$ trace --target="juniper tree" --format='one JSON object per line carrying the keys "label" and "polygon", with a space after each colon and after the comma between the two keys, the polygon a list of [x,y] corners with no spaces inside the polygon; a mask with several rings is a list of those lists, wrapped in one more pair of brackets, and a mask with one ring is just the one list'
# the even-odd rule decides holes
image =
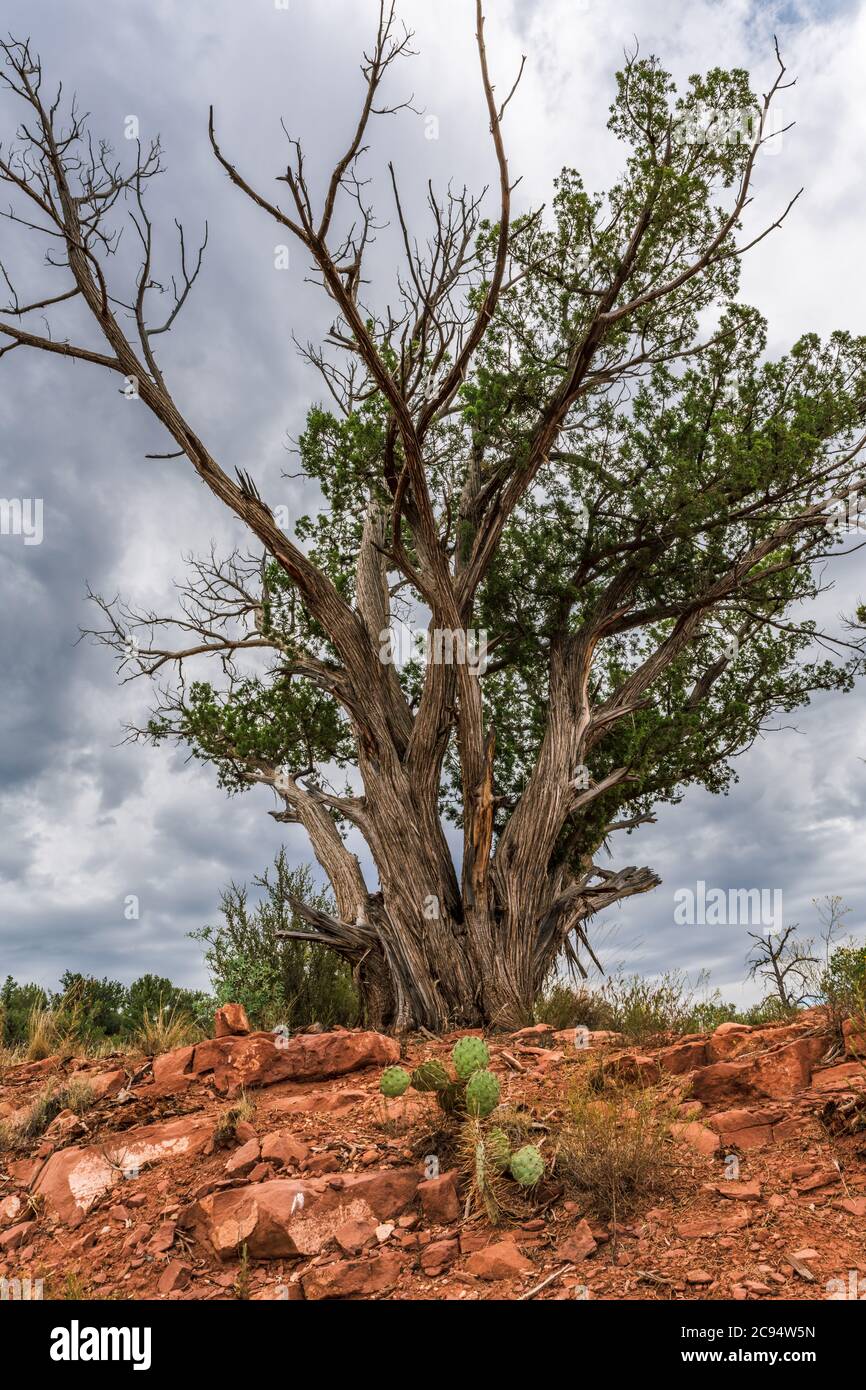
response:
{"label": "juniper tree", "polygon": [[[354,966],[371,1022],[436,1028],[522,1019],[559,955],[581,962],[593,913],[659,884],[653,869],[609,861],[623,835],[695,784],[722,792],[734,776],[732,761],[770,724],[820,691],[851,686],[863,651],[819,633],[807,607],[823,587],[821,561],[840,550],[830,519],[861,484],[866,341],[839,330],[824,343],[810,332],[770,361],[762,316],[737,297],[741,257],[781,226],[795,200],[750,234],[742,226],[785,69],[777,50],[773,85],[756,97],[744,71],[713,69],[678,91],[657,60],[632,54],[618,75],[609,124],[625,150],[620,174],[604,194],[587,188],[575,168],[562,171],[547,207],[516,207],[503,134],[513,88],[493,89],[478,0],[475,36],[497,194],[496,210],[468,192],[429,190],[427,235],[413,225],[395,168],[379,171],[388,213],[376,222],[365,159],[370,123],[409,105],[386,91],[412,40],[386,3],[365,59],[360,118],[316,202],[299,141],[292,139],[276,197],[252,185],[230,135],[210,112],[209,144],[235,190],[303,249],[334,309],[330,333],[304,351],[325,382],[298,443],[302,471],[322,489],[323,509],[291,527],[280,523],[248,472],[232,478],[176,403],[157,356],[159,335],[173,328],[204,263],[180,233],[179,271],[169,280],[147,210],[147,190],[163,161],[156,142],[127,170],[90,134],[79,106],[51,93],[28,43],[6,42],[4,85],[26,116],[0,161],[13,218],[44,237],[65,287],[23,304],[13,288],[0,320],[2,353],[26,347],[90,362],[128,382],[208,489],[249,528],[251,550],[194,562],[176,614],[156,615],[102,599],[98,639],[116,649],[123,673],[152,679],[160,694],[142,737],[183,743],[231,790],[272,787],[277,820],[303,826],[334,893],[334,914],[297,902],[301,935],[335,949]],[[365,270],[372,231],[389,218],[403,257],[394,284],[369,283]],[[428,660],[395,665],[382,640],[400,612],[428,629]],[[33,313],[66,313],[68,301],[82,301],[94,333],[85,344],[28,329]],[[126,216],[140,241],[141,270],[125,287],[112,252]],[[376,878],[369,881],[346,839],[352,829],[368,847]],[[184,664],[205,658],[214,669],[187,683]]]}

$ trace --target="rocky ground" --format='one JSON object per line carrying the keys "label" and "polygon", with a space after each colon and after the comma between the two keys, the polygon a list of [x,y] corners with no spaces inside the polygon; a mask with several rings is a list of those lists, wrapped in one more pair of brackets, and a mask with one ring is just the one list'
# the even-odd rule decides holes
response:
{"label": "rocky ground", "polygon": [[637,1053],[614,1035],[555,1033],[547,1025],[487,1039],[506,1103],[524,1113],[549,1161],[574,1082],[588,1066],[623,1096],[643,1090],[669,1115],[669,1181],[622,1221],[601,1221],[557,1179],[555,1163],[521,1218],[493,1227],[471,1205],[452,1152],[443,1152],[440,1176],[426,1177],[437,1128],[434,1098],[413,1093],[386,1102],[377,1089],[383,1065],[447,1056],[456,1037],[395,1039],[363,1031],[308,1032],[289,1038],[246,1032],[240,1012],[230,1005],[217,1020],[217,1038],[154,1058],[52,1059],[9,1068],[0,1083],[0,1118],[12,1134],[40,1095],[86,1080],[96,1101],[80,1115],[63,1109],[30,1145],[19,1137],[0,1157],[0,1277],[43,1281],[44,1298],[145,1299],[631,1299],[824,1299],[866,1289],[866,1068],[857,1058],[862,1040],[848,1032],[844,1048],[833,1041],[818,1010],[802,1014],[794,1024],[750,1029],[736,1023]]}

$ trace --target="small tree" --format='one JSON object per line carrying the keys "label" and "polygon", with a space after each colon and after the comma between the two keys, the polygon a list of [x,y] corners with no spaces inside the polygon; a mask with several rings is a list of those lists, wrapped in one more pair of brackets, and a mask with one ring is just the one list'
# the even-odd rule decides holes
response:
{"label": "small tree", "polygon": [[798,924],[791,924],[778,933],[767,936],[751,932],[747,935],[756,942],[749,956],[749,978],[759,979],[770,985],[784,1012],[792,1011],[814,995],[815,969],[820,963],[819,957],[813,954],[814,946],[812,940],[802,941],[797,937]]}
{"label": "small tree", "polygon": [[334,907],[328,894],[315,891],[310,870],[305,866],[290,868],[284,850],[278,852],[272,869],[253,881],[264,894],[252,908],[248,905],[246,888],[233,884],[222,894],[221,905],[224,921],[219,926],[207,926],[190,934],[206,944],[205,958],[219,1003],[242,1002],[253,1024],[271,1028],[281,1023],[292,1029],[318,1021],[327,1026],[337,1023],[352,1024],[358,1021],[359,1004],[350,969],[337,954],[323,946],[315,933],[305,930],[306,940],[288,934],[304,927],[293,904],[303,902],[310,913],[327,915]]}

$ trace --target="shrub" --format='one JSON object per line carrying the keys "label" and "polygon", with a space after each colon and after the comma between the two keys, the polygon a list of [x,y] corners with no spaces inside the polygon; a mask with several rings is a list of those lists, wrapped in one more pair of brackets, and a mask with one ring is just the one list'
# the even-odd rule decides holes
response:
{"label": "shrub", "polygon": [[0,1034],[0,1042],[10,1046],[22,1045],[28,1038],[28,1021],[33,1010],[47,1008],[49,1001],[46,991],[34,983],[20,985],[9,975],[0,989],[0,1023],[2,1027]]}
{"label": "shrub", "polygon": [[821,979],[821,996],[828,1006],[832,1020],[838,1029],[846,1018],[859,1016],[866,1011],[866,946],[853,943],[835,948]]}
{"label": "shrub", "polygon": [[328,1027],[338,1023],[351,1026],[360,1020],[359,1004],[349,965],[333,952],[317,944],[301,940],[281,939],[277,932],[303,928],[291,906],[291,898],[298,898],[325,912],[333,912],[333,903],[327,894],[316,892],[309,867],[290,868],[283,849],[279,850],[272,869],[253,881],[265,894],[253,908],[248,906],[246,889],[233,884],[221,895],[222,924],[191,932],[192,937],[205,943],[205,959],[219,1003],[235,1002],[243,1004],[254,1027],[271,1029],[279,1023],[295,1029],[317,1021]]}
{"label": "shrub", "polygon": [[533,1020],[550,1024],[558,1030],[567,1029],[583,1026],[593,1031],[613,1028],[613,1013],[610,1003],[600,994],[585,986],[575,987],[558,980],[549,986],[536,1003]]}
{"label": "shrub", "polygon": [[667,1133],[675,1112],[671,1106],[660,1104],[653,1091],[631,1092],[626,1089],[606,1089],[602,1097],[593,1089],[588,1069],[579,1078],[569,1095],[569,1111],[556,1143],[555,1170],[571,1192],[601,1219],[616,1219],[631,1211],[645,1198],[665,1188],[672,1177]]}
{"label": "shrub", "polygon": [[176,986],[167,978],[145,973],[128,987],[123,1005],[122,1019],[124,1032],[134,1037],[147,1030],[151,1021],[161,1013],[165,1016],[186,1016],[189,1021],[204,1024],[209,1021],[214,1011],[214,999],[203,991],[194,991]]}
{"label": "shrub", "polygon": [[[694,991],[685,975],[678,971],[664,973],[660,978],[644,978],[636,974],[629,976],[617,975],[606,981],[602,993],[610,1005],[614,1029],[624,1034],[627,1039],[642,1043],[669,1032],[680,1034],[689,1032],[694,1008]],[[700,976],[698,983],[703,983],[705,976]]]}

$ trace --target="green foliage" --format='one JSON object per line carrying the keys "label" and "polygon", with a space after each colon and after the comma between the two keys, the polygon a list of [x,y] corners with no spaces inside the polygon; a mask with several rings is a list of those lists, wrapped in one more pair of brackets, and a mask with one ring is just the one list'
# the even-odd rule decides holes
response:
{"label": "green foliage", "polygon": [[614,1019],[611,1004],[597,992],[585,986],[574,987],[558,980],[549,985],[535,1003],[534,1021],[548,1023],[558,1030],[564,1030],[581,1026],[593,1031],[614,1029]]}
{"label": "green foliage", "polygon": [[140,1032],[147,1020],[153,1020],[159,1016],[179,1018],[183,1016],[200,1024],[208,1024],[214,1008],[214,1000],[203,991],[195,991],[175,986],[169,979],[148,973],[139,977],[127,989],[122,1011],[124,1031],[131,1034]]}
{"label": "green foliage", "polygon": [[41,987],[32,983],[19,985],[9,974],[0,989],[0,1040],[4,1045],[11,1046],[23,1044],[28,1039],[28,1020],[33,1010],[43,1010],[47,1008],[49,1000],[48,993]]}
{"label": "green foliage", "polygon": [[122,983],[105,978],[101,979],[66,970],[60,980],[60,994],[52,999],[52,1007],[55,1011],[75,1016],[77,1023],[77,1035],[83,1042],[92,1041],[119,1034],[123,1023],[123,1008],[126,995],[126,990]]}
{"label": "green foliage", "polygon": [[835,948],[821,979],[821,993],[835,1017],[842,1019],[856,1016],[866,1009],[866,946],[852,943]]}
{"label": "green foliage", "polygon": [[333,952],[320,945],[301,940],[279,939],[279,931],[304,929],[290,902],[293,897],[329,913],[334,907],[328,894],[316,891],[308,866],[290,868],[283,849],[279,850],[272,868],[253,881],[264,892],[255,906],[248,905],[246,888],[233,884],[221,896],[222,923],[192,932],[192,937],[205,943],[205,958],[218,1003],[235,1002],[243,1004],[254,1027],[272,1028],[282,1023],[292,1030],[318,1021],[327,1027],[335,1024],[354,1025],[359,1021],[359,1004],[349,965]]}

